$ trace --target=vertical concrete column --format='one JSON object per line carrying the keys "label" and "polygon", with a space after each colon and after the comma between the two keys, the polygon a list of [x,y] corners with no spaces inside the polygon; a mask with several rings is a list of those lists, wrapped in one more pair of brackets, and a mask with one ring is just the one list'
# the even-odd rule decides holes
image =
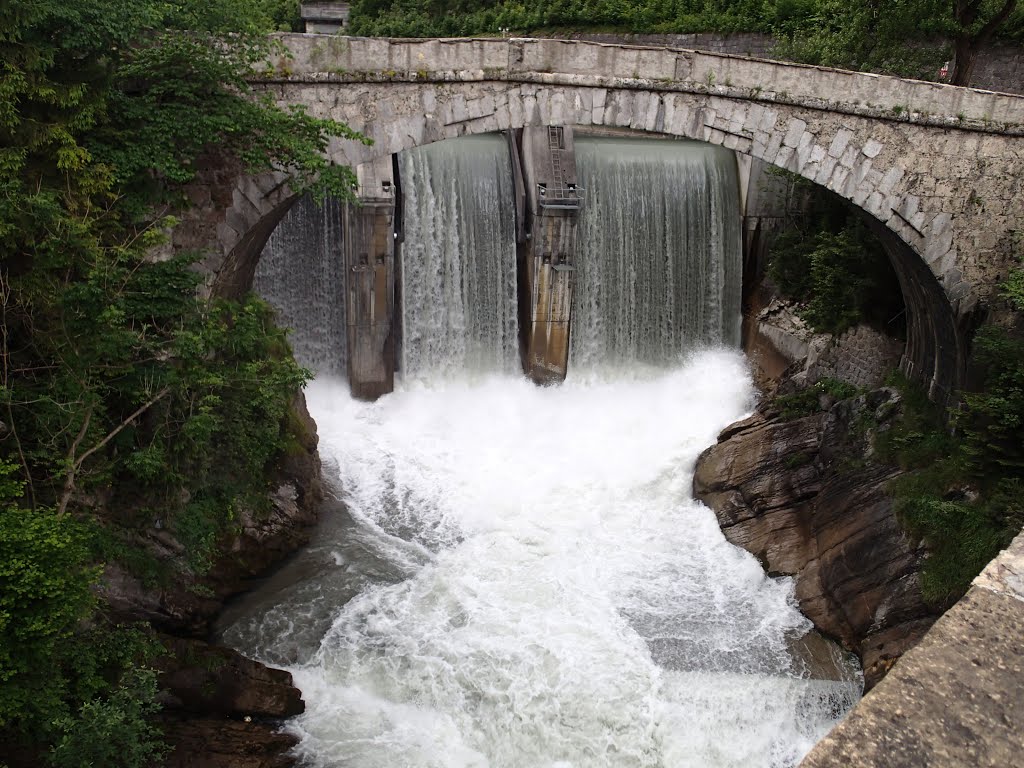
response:
{"label": "vertical concrete column", "polygon": [[356,168],[359,179],[359,201],[344,206],[343,255],[345,260],[348,372],[351,391],[354,397],[372,400],[393,390],[395,361],[392,329],[395,308],[394,295],[394,238],[393,231],[395,203],[391,158],[385,157],[378,161]]}
{"label": "vertical concrete column", "polygon": [[576,258],[578,217],[583,201],[583,190],[578,186],[572,127],[524,128],[521,143],[521,169],[525,192],[529,235],[519,248],[521,317],[523,321],[523,370],[534,381],[541,384],[563,381],[566,375],[569,351],[574,263]]}

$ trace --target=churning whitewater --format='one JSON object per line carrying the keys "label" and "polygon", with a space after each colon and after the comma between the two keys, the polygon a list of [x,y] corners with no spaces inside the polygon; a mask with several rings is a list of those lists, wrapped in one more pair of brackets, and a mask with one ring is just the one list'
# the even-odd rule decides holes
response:
{"label": "churning whitewater", "polygon": [[[794,765],[860,697],[860,674],[834,647],[810,634],[811,624],[796,610],[791,580],[768,578],[752,556],[726,542],[711,511],[691,498],[693,464],[721,429],[752,408],[753,388],[741,353],[713,345],[734,344],[740,283],[733,158],[691,145],[623,146],[606,153],[598,142],[579,156],[595,197],[581,240],[593,250],[577,284],[581,327],[568,380],[560,387],[537,387],[511,372],[517,350],[513,229],[502,217],[511,205],[501,140],[492,138],[422,148],[403,156],[406,210],[403,280],[402,378],[395,392],[371,404],[351,399],[347,383],[322,374],[338,370],[337,357],[306,391],[327,473],[343,505],[329,512],[311,547],[225,617],[222,639],[253,657],[290,670],[307,703],[306,713],[289,721],[303,765],[312,768],[775,768]],[[629,223],[643,216],[666,220],[645,236]],[[633,283],[625,299],[610,289],[620,282]],[[323,346],[301,348],[319,361]],[[288,253],[268,255],[287,265]]]}
{"label": "churning whitewater", "polygon": [[[695,355],[679,369],[641,377],[570,382],[559,388],[538,388],[520,378],[499,377],[435,388],[416,386],[371,404],[350,400],[343,382],[317,381],[307,394],[320,431],[322,454],[336,473],[355,524],[335,541],[321,541],[318,571],[275,597],[277,607],[231,626],[226,639],[271,663],[288,662],[308,709],[287,727],[301,736],[300,753],[308,766],[529,768],[792,766],[859,696],[856,681],[813,680],[789,650],[810,625],[794,607],[791,582],[767,578],[754,558],[724,541],[712,512],[689,497],[695,457],[720,429],[750,408],[752,389],[740,354],[715,350]],[[341,582],[355,584],[356,596],[340,606],[328,594]]]}

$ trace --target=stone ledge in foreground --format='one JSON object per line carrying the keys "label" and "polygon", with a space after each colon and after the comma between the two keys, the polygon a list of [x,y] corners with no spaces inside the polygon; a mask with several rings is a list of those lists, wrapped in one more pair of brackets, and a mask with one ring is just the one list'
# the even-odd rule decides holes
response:
{"label": "stone ledge in foreground", "polygon": [[878,767],[892,768],[1014,766],[1024,758],[1024,545],[1023,532],[977,577],[968,593],[936,623],[917,646],[903,656],[893,669],[801,763],[801,768]]}

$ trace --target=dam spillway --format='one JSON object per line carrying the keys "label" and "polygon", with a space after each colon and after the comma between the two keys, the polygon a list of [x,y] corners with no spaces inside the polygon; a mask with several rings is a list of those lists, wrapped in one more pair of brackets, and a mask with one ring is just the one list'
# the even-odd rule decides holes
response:
{"label": "dam spillway", "polygon": [[[307,712],[285,726],[300,739],[298,755],[306,768],[484,768],[737,768],[793,766],[860,696],[859,672],[839,650],[814,635],[796,608],[791,580],[767,578],[756,559],[725,542],[712,512],[690,498],[692,464],[721,428],[750,410],[754,393],[732,329],[738,279],[729,264],[728,164],[676,144],[675,185],[695,177],[705,198],[721,193],[722,208],[712,216],[708,202],[691,212],[684,195],[661,187],[652,202],[642,146],[635,148],[642,169],[614,171],[634,183],[615,195],[630,200],[613,223],[619,256],[576,265],[575,297],[584,332],[564,385],[538,388],[516,373],[515,269],[472,260],[485,252],[492,261],[515,255],[514,229],[503,217],[499,144],[485,141],[403,156],[402,358],[395,392],[372,403],[353,399],[344,380],[321,374],[306,392],[326,469],[345,508],[331,511],[309,549],[223,617],[222,639],[265,662],[289,668],[307,701]],[[688,218],[658,225],[688,247],[658,250],[655,234],[626,234],[637,209]],[[589,166],[581,153],[579,172],[598,202],[612,187],[601,176],[616,160],[600,141]],[[708,252],[691,232],[704,229],[725,261],[702,271],[686,254]],[[597,229],[617,212],[594,201],[594,222],[580,218],[580,243],[606,236]],[[455,313],[440,313],[429,299],[447,291],[463,302]],[[445,170],[456,166],[446,152],[471,154],[463,163],[480,185]],[[609,286],[625,278],[641,288],[616,304]],[[691,266],[701,277],[692,287],[657,283],[686,278]],[[661,271],[644,278],[643,253],[649,251]],[[717,172],[724,176],[725,192],[708,187]],[[700,310],[682,306],[691,289]],[[673,309],[651,299],[670,295]]]}
{"label": "dam spillway", "polygon": [[[705,345],[739,343],[741,260],[739,194],[734,156],[727,150],[696,142],[580,137],[573,152],[586,199],[569,223],[533,216],[517,251],[516,230],[524,214],[516,211],[515,173],[503,138],[486,135],[442,142],[401,153],[395,165],[401,179],[402,211],[396,294],[389,365],[411,378],[451,375],[455,371],[512,370],[521,353],[527,358],[534,350],[519,350],[520,333],[529,338],[530,305],[547,313],[545,322],[564,325],[562,361],[554,364],[555,375],[527,373],[540,382],[563,379],[570,345],[573,364],[587,368],[604,363],[660,364]],[[353,325],[350,284],[376,246],[352,242],[361,236],[349,211],[365,208],[328,199],[322,208],[303,197],[274,232],[257,267],[253,288],[277,308],[282,324],[289,328],[297,360],[317,373],[338,374],[350,366],[345,324]],[[524,275],[543,269],[547,276],[523,290]],[[531,270],[524,270],[523,261],[537,262]]]}
{"label": "dam spillway", "polygon": [[402,337],[400,368],[408,378],[451,377],[464,372],[513,371],[518,359],[514,219],[509,215],[512,205],[512,175],[506,142],[500,136],[482,136],[430,145],[403,153],[399,159],[404,196],[404,228],[401,252],[402,274]]}
{"label": "dam spillway", "polygon": [[587,204],[581,217],[572,330],[572,365],[625,364],[633,363],[658,364],[677,359],[696,347],[718,344],[739,345],[741,250],[739,198],[735,160],[732,152],[701,143],[619,138],[580,138],[576,142],[577,162]]}

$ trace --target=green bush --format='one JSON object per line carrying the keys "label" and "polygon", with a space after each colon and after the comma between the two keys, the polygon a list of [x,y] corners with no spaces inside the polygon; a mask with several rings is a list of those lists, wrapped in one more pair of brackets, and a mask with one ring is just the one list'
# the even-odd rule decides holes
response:
{"label": "green bush", "polygon": [[892,461],[910,472],[893,483],[896,514],[912,533],[925,539],[929,552],[922,575],[923,596],[937,608],[944,608],[962,595],[979,572],[1024,526],[1024,462],[1024,432],[1015,426],[1024,410],[1021,346],[1003,328],[983,327],[976,341],[976,356],[988,371],[983,391],[966,394],[961,409],[951,416],[959,428],[954,432],[942,410],[929,401],[921,388],[898,376],[890,381],[903,393],[903,414],[899,423],[876,438],[879,459]]}
{"label": "green bush", "polygon": [[132,667],[122,678],[118,685],[106,696],[85,701],[74,714],[59,718],[54,722],[55,743],[49,756],[49,763],[56,768],[147,768],[159,764],[168,750],[162,740],[161,730],[153,723],[153,715],[161,709],[156,700],[157,690],[156,674],[153,670]]}
{"label": "green bush", "polygon": [[0,732],[13,726],[37,726],[58,711],[65,691],[62,679],[54,673],[54,660],[73,634],[78,623],[91,612],[95,600],[90,589],[97,576],[97,570],[89,565],[89,552],[82,526],[68,516],[59,516],[47,509],[29,510],[17,506],[11,498],[9,478],[14,467],[8,462],[0,462],[0,477],[6,477],[7,499],[0,499]]}
{"label": "green bush", "polygon": [[859,391],[856,387],[836,379],[824,378],[812,385],[792,394],[776,397],[774,403],[780,410],[781,417],[786,420],[796,419],[816,413],[821,410],[821,399],[824,394],[837,401],[854,397]]}
{"label": "green bush", "polygon": [[422,37],[493,34],[503,29],[515,31],[560,30],[614,30],[636,33],[769,31],[773,15],[770,5],[757,0],[738,0],[728,3],[710,2],[706,0],[640,0],[634,3],[623,0],[538,0],[529,4],[512,0],[435,0],[425,3],[412,0],[357,0],[352,5],[351,30],[354,34]]}
{"label": "green bush", "polygon": [[1024,477],[1024,339],[1002,327],[991,325],[981,329],[974,339],[974,361],[983,369],[983,384],[980,391],[964,393],[964,407],[956,418],[956,424],[963,432],[965,457],[975,474],[982,476],[992,472]]}
{"label": "green bush", "polygon": [[837,198],[829,194],[819,198],[819,207],[804,219],[795,221],[775,238],[769,249],[767,273],[783,296],[798,303],[797,312],[816,332],[837,334],[866,321],[892,336],[902,332],[902,323],[892,323],[893,319],[901,320],[903,308],[902,294],[894,271],[885,251],[856,214]]}

